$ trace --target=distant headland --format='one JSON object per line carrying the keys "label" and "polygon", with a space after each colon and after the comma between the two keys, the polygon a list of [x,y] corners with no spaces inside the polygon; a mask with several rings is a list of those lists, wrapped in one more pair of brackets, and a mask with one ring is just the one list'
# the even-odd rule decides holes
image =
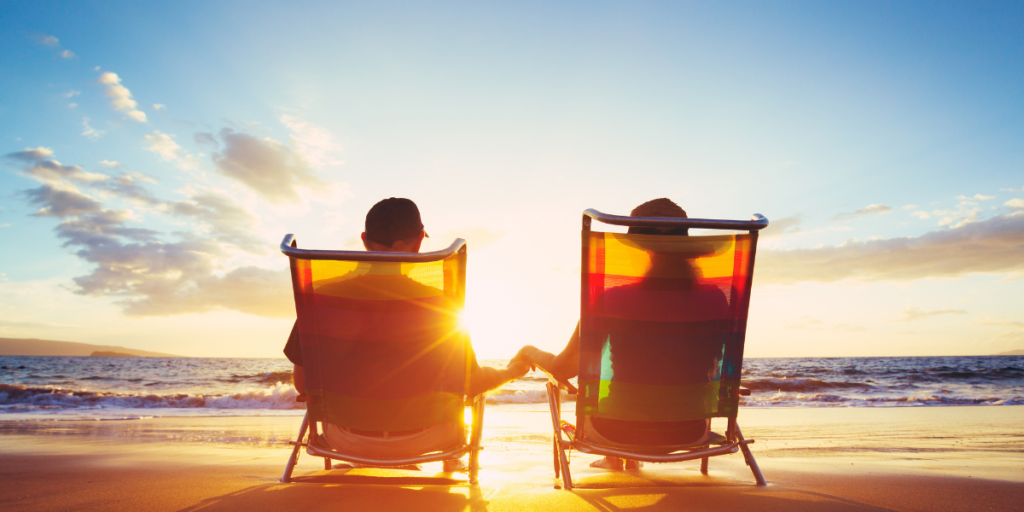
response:
{"label": "distant headland", "polygon": [[132,349],[118,346],[112,346],[96,345],[74,342],[34,339],[0,338],[0,356],[86,356],[109,357],[183,357],[176,355]]}

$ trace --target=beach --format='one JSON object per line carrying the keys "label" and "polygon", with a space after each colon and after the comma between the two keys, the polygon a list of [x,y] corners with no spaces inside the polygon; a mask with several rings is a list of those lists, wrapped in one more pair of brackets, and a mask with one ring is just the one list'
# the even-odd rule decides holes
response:
{"label": "beach", "polygon": [[551,466],[549,415],[535,404],[491,409],[486,416],[479,486],[469,486],[464,475],[442,474],[439,463],[423,465],[423,471],[375,469],[323,469],[322,459],[301,455],[292,484],[278,482],[289,451],[286,441],[296,435],[300,419],[294,416],[174,417],[111,421],[0,421],[0,452],[3,458],[0,498],[4,510],[327,510],[537,510],[1014,510],[1024,497],[1024,408],[1011,406],[864,408],[768,408],[742,410],[739,419],[769,485],[757,488],[739,453],[711,459],[709,476],[700,475],[698,461],[669,464],[649,464],[639,471],[610,472],[587,467],[596,457],[573,452],[571,465],[576,488],[572,492],[556,489]]}

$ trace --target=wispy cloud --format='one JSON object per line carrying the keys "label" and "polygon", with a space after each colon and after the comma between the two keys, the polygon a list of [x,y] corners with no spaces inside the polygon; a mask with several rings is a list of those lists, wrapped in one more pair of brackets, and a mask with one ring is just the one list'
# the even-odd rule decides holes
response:
{"label": "wispy cloud", "polygon": [[966,196],[962,195],[956,197],[960,200],[962,201],[965,200],[970,200],[985,201],[995,199],[996,196],[988,196],[980,194],[976,194],[973,196]]}
{"label": "wispy cloud", "polygon": [[144,138],[148,145],[142,148],[158,155],[165,161],[173,162],[180,168],[184,170],[190,170],[196,168],[198,164],[198,160],[192,155],[187,153],[174,141],[173,136],[159,131],[155,129],[152,134],[145,135]]}
{"label": "wispy cloud", "polygon": [[300,201],[298,188],[315,189],[327,186],[316,177],[307,160],[303,154],[271,138],[259,138],[226,128],[219,133],[219,138],[223,145],[221,151],[213,154],[211,158],[224,175],[245,185],[270,202],[279,204]]}
{"label": "wispy cloud", "polygon": [[166,106],[163,104],[156,103],[158,104],[153,104],[152,106],[155,111],[162,111],[166,110]]}
{"label": "wispy cloud", "polygon": [[842,213],[835,216],[832,220],[847,220],[855,217],[874,214],[885,214],[892,211],[892,207],[884,204],[871,204],[863,208],[847,213]]}
{"label": "wispy cloud", "polygon": [[919,321],[936,316],[950,315],[959,316],[966,315],[967,311],[963,309],[957,309],[945,308],[930,310],[926,310],[918,307],[910,306],[902,311],[898,321],[907,322]]}
{"label": "wispy cloud", "polygon": [[61,57],[67,59],[73,59],[77,57],[72,51],[65,49],[60,54]]}
{"label": "wispy cloud", "polygon": [[767,238],[784,236],[784,235],[797,233],[801,231],[800,225],[802,221],[801,215],[795,215],[776,220],[772,220],[767,228],[762,231],[760,236]]}
{"label": "wispy cloud", "polygon": [[54,36],[50,35],[43,34],[38,36],[40,43],[46,46],[53,47],[59,47],[59,39]]}
{"label": "wispy cloud", "polygon": [[294,133],[290,137],[290,141],[314,168],[321,169],[327,166],[338,165],[344,163],[330,155],[340,150],[341,146],[335,142],[332,135],[325,129],[294,116],[282,115],[279,120]]}
{"label": "wispy cloud", "polygon": [[83,129],[82,135],[90,139],[95,141],[102,137],[105,132],[100,130],[98,130],[89,125],[89,118],[84,116],[82,121]]}
{"label": "wispy cloud", "polygon": [[959,227],[930,232],[918,237],[908,237],[863,241],[850,241],[841,245],[808,249],[759,251],[757,283],[794,283],[804,281],[832,282],[847,279],[872,281],[883,280],[901,281],[937,277],[957,277],[973,273],[1008,273],[1024,271],[1024,260],[1020,254],[1020,247],[1024,246],[1024,210],[1012,214],[996,216],[985,220],[968,223]]}
{"label": "wispy cloud", "polygon": [[136,108],[138,103],[133,99],[131,92],[121,84],[121,79],[116,73],[110,72],[105,72],[98,78],[98,83],[104,85],[104,92],[107,97],[111,98],[111,104],[116,111],[121,111],[126,113],[127,117],[139,122],[147,122],[146,114]]}
{"label": "wispy cloud", "polygon": [[1005,202],[1003,206],[1016,210],[1024,209],[1024,199],[1015,198]]}

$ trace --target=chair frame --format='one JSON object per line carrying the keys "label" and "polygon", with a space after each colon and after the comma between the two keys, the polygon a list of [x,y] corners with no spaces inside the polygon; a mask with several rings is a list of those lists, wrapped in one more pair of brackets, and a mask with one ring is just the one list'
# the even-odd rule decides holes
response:
{"label": "chair frame", "polygon": [[[595,445],[575,438],[564,439],[561,424],[561,391],[574,395],[578,394],[577,388],[570,383],[560,380],[547,372],[549,380],[546,387],[553,428],[554,473],[556,479],[561,478],[563,489],[571,490],[573,486],[566,450],[575,449],[583,453],[609,456],[654,463],[674,462],[701,459],[701,473],[706,475],[708,471],[708,461],[710,457],[730,454],[742,451],[746,464],[750,467],[757,485],[764,486],[766,482],[748,445],[754,443],[754,439],[745,439],[735,417],[727,417],[726,444],[715,447],[708,445],[662,454],[641,453]],[[612,225],[646,227],[679,228],[694,228],[748,231],[752,237],[752,242],[747,279],[748,290],[752,281],[758,231],[768,226],[769,220],[759,214],[753,214],[750,221],[704,219],[618,216],[602,213],[592,208],[583,212],[582,233],[585,238],[591,230],[592,220]],[[589,272],[588,252],[584,250],[582,254],[582,275]],[[588,292],[585,283],[581,283],[581,300],[585,300]],[[741,388],[739,394],[749,396],[750,390]]]}
{"label": "chair frame", "polygon": [[[484,415],[485,397],[482,393],[466,400],[465,405],[472,408],[472,423],[468,441],[445,451],[403,458],[366,458],[327,448],[315,442],[321,430],[326,428],[327,422],[309,420],[308,411],[304,416],[296,440],[288,443],[293,447],[281,479],[281,483],[290,483],[302,448],[311,456],[323,457],[325,470],[331,470],[333,460],[337,460],[375,466],[391,467],[461,458],[468,453],[469,457],[468,477],[471,485],[478,484],[479,461]],[[280,245],[280,251],[291,259],[388,262],[417,263],[439,261],[457,254],[460,262],[458,279],[460,288],[464,289],[466,278],[467,245],[464,239],[456,239],[447,249],[425,253],[378,252],[372,251],[334,251],[299,249],[294,235],[287,234]]]}

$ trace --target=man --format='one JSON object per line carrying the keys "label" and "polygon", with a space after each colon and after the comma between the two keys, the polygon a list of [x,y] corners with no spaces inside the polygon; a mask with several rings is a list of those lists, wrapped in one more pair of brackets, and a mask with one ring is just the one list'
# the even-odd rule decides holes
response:
{"label": "man", "polygon": [[[409,199],[391,197],[374,205],[367,214],[361,239],[366,250],[378,252],[399,252],[418,253],[426,235],[417,206]],[[451,426],[442,425],[409,435],[401,442],[382,442],[380,438],[368,436],[329,424],[325,434],[326,441],[334,447],[374,446],[378,453],[385,453],[389,444],[399,451],[408,446],[424,447],[424,454],[432,447],[444,444],[453,434]],[[470,373],[467,380],[466,395],[473,396],[494,389],[527,373],[529,367],[527,363],[517,362],[504,369],[479,366],[471,346],[467,345]],[[382,286],[396,286],[407,289],[424,286],[404,276],[361,276],[345,281],[328,284],[322,287],[363,287],[372,293],[381,291]],[[294,365],[293,380],[296,389],[300,395],[305,394],[305,380],[299,331],[296,322],[283,352]],[[445,461],[445,471],[459,469],[459,461]],[[386,284],[372,279],[382,277],[393,281]]]}
{"label": "man", "polygon": [[[611,440],[617,443],[635,445],[662,445],[685,444],[697,441],[709,431],[709,421],[705,419],[667,423],[656,431],[645,431],[633,422],[593,418],[593,429],[598,438]],[[564,380],[577,376],[580,350],[580,327],[578,323],[565,348],[557,355],[540,350],[532,346],[524,346],[512,360],[542,367],[553,375]],[[682,208],[667,198],[660,198],[643,203],[631,212],[631,217],[655,217],[686,218],[687,214]],[[616,346],[616,356],[611,362],[613,371],[621,365],[635,366],[650,358],[645,347],[631,346],[627,343]],[[697,350],[689,354],[691,360],[688,365],[698,370],[708,372],[709,380],[717,380],[718,360],[714,353],[705,354],[703,350]],[[667,275],[670,268],[689,268],[688,261],[662,256],[652,258],[652,264],[646,275]],[[638,461],[623,461],[616,457],[609,456],[592,463],[592,467],[607,469],[639,469],[643,464]],[[639,305],[622,302],[628,297],[628,288],[643,287],[643,282],[609,289],[602,300],[607,301],[614,300],[624,307],[643,307]],[[666,228],[630,227],[628,232],[632,234],[661,235],[688,235],[687,228]],[[706,302],[704,309],[708,311],[724,311],[729,308],[724,294],[711,287],[712,293],[705,294]],[[610,394],[614,397],[615,383],[610,385]],[[696,277],[699,273],[690,268],[689,272]],[[699,283],[693,286],[705,288]]]}

